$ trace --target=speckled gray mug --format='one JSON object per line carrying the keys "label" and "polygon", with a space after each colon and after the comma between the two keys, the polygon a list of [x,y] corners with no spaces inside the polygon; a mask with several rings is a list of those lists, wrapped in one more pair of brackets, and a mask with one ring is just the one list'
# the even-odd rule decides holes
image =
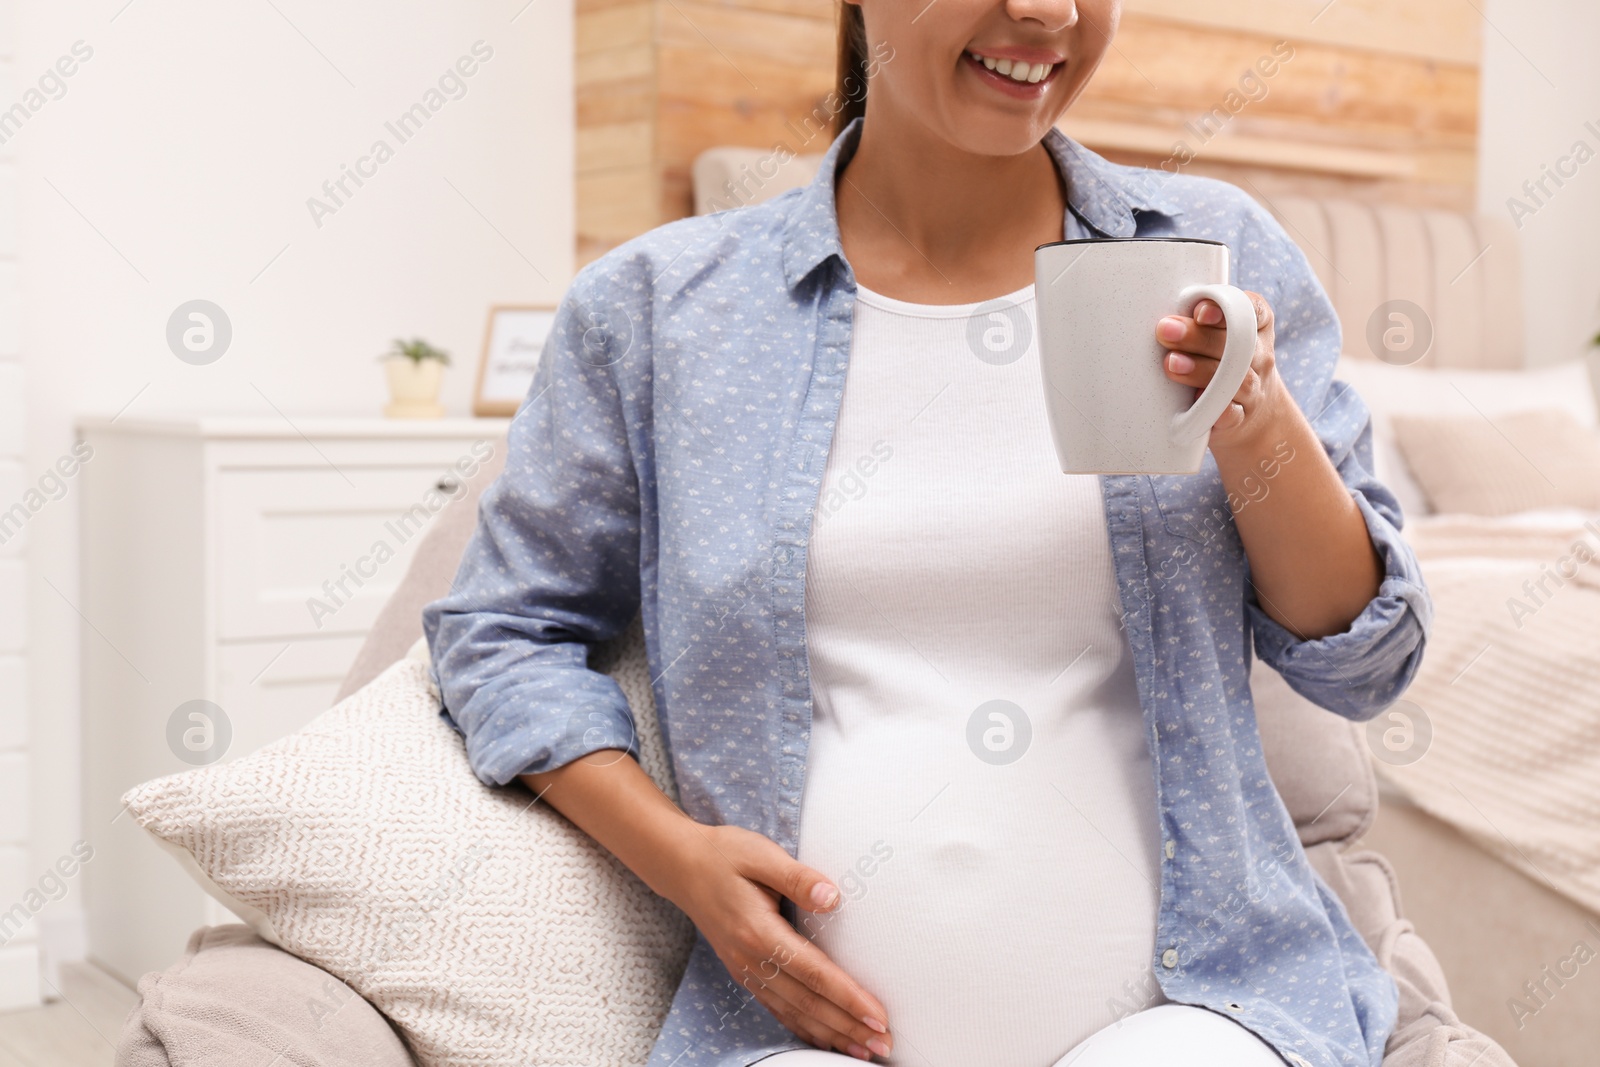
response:
{"label": "speckled gray mug", "polygon": [[[1252,362],[1256,337],[1254,307],[1243,291],[1229,284],[1229,248],[1221,242],[1178,238],[1105,238],[1045,243],[1035,249],[1038,350],[1049,423],[1061,469],[1066,473],[1122,474],[1190,474],[1201,470],[1210,429],[1234,397]],[[1223,311],[1228,340],[1216,374],[1197,398],[1194,388],[1171,380],[1164,371],[1165,350],[1156,337],[1156,323],[1167,314],[1189,315],[1202,297],[1215,301]]]}

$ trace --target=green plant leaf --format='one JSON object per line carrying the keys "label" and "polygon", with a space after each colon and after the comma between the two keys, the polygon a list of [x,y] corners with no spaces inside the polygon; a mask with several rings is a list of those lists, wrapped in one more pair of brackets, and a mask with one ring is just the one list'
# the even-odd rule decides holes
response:
{"label": "green plant leaf", "polygon": [[380,360],[394,358],[405,358],[419,364],[425,360],[433,360],[447,366],[451,364],[449,353],[432,345],[417,336],[408,341],[398,338],[394,339],[391,349],[379,357]]}

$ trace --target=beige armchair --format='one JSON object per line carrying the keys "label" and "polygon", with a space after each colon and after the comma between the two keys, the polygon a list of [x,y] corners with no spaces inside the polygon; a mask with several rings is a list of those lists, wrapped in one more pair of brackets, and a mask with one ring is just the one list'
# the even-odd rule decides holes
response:
{"label": "beige armchair", "polygon": [[[1515,1067],[1505,1049],[1458,1018],[1439,960],[1402,911],[1395,868],[1382,854],[1360,846],[1379,813],[1379,793],[1362,727],[1307,703],[1259,662],[1253,682],[1267,762],[1312,863],[1340,898],[1366,941],[1396,980],[1401,994],[1398,1021],[1385,1053],[1388,1067]],[[182,1067],[247,1062],[243,1050],[260,1049],[265,1063],[287,1043],[294,1045],[294,1063],[406,1067],[411,1063],[375,1010],[352,994],[329,1027],[313,1030],[303,1025],[303,1003],[341,985],[316,968],[260,941],[240,926],[198,932],[184,961],[140,981],[143,1002],[128,1018],[117,1063],[125,1067]],[[1384,249],[1382,234],[1479,234],[1477,219],[1437,218],[1397,230],[1382,214],[1351,206],[1287,200],[1279,205],[1292,234],[1323,244],[1311,257],[1334,287],[1378,271],[1369,288],[1334,297],[1344,315],[1358,314],[1373,295],[1397,290],[1412,300],[1461,300],[1450,287],[1440,242],[1419,250]],[[498,456],[437,519],[342,685],[340,696],[348,695],[400,658],[420,635],[421,606],[445,593],[476,518],[477,497],[504,459]],[[702,157],[695,169],[697,193],[706,194],[741,175],[741,167],[767,154],[745,149],[718,149]],[[1469,357],[1477,365],[1507,365],[1520,332],[1502,323],[1476,330],[1482,343]],[[740,202],[774,194],[809,178],[805,157],[795,159],[800,166]],[[1425,295],[1408,280],[1417,269],[1431,279]],[[1560,1067],[1592,1058],[1574,1051],[1573,1059],[1550,1059],[1546,1067]],[[1410,843],[1410,825],[1393,838]],[[1491,314],[1521,314],[1502,306]],[[1368,257],[1360,268],[1351,255]]]}
{"label": "beige armchair", "polygon": [[[1435,956],[1400,911],[1394,871],[1380,854],[1351,846],[1372,823],[1379,798],[1361,727],[1303,701],[1267,669],[1254,678],[1267,761],[1313,864],[1340,897],[1365,939],[1395,978],[1401,992],[1399,1024],[1388,1046],[1389,1067],[1514,1067],[1504,1050],[1457,1018]],[[198,932],[187,956],[167,972],[145,976],[139,986],[144,1001],[130,1016],[121,1040],[120,1067],[202,1067],[245,1062],[240,1049],[293,1043],[300,1064],[372,1067],[410,1067],[393,1042],[369,1039],[384,1032],[381,1015],[352,994],[331,1025],[314,1030],[304,1024],[306,998],[326,1000],[328,988],[345,989],[327,974],[259,940],[240,926]],[[402,656],[420,634],[420,607],[445,593],[475,521],[478,496],[504,460],[499,456],[441,513],[421,544],[407,574],[384,609],[341,688],[341,697],[356,690]]]}

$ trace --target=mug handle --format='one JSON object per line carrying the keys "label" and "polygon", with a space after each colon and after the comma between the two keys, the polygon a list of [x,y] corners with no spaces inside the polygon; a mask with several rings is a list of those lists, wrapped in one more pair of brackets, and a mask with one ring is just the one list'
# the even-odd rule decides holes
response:
{"label": "mug handle", "polygon": [[1191,309],[1201,299],[1209,298],[1220,306],[1227,329],[1225,350],[1214,376],[1189,409],[1172,416],[1168,437],[1173,444],[1188,442],[1208,433],[1237,392],[1252,363],[1256,341],[1256,316],[1254,306],[1243,290],[1228,284],[1204,284],[1186,287],[1179,295],[1179,305]]}

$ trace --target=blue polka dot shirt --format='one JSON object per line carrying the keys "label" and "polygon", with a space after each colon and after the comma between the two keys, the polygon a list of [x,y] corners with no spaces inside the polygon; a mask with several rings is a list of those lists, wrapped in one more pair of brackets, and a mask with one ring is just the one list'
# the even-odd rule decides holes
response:
{"label": "blue polka dot shirt", "polygon": [[[762,832],[795,855],[812,708],[803,612],[806,547],[846,377],[857,283],[840,245],[834,185],[836,170],[854,151],[864,119],[856,118],[832,141],[812,182],[759,203],[664,224],[585,265],[562,298],[532,386],[509,430],[506,469],[486,492],[451,594],[425,607],[424,624],[448,718],[463,734],[473,770],[492,785],[561,766],[596,748],[634,747],[631,710],[614,680],[587,667],[587,645],[615,637],[642,611],[654,693],[683,808],[693,819]],[[1066,181],[1065,237],[1198,237],[1228,244],[1234,284],[1263,294],[1275,311],[1277,368],[1354,498],[1386,568],[1378,594],[1343,633],[1301,640],[1261,610],[1218,470],[1209,452],[1197,475],[1100,475],[1114,566],[1157,786],[1162,850],[1154,973],[1167,999],[1216,1009],[1252,1029],[1296,1067],[1378,1067],[1397,1012],[1398,989],[1354,928],[1342,904],[1309,864],[1264,760],[1249,684],[1252,650],[1307,699],[1348,719],[1369,720],[1400,696],[1418,667],[1433,610],[1393,494],[1372,476],[1370,413],[1358,394],[1332,376],[1341,341],[1338,318],[1303,254],[1267,212],[1232,184],[1113,164],[1053,129],[1043,141]],[[738,1067],[805,1044],[737,983],[700,935],[646,1067]]]}

